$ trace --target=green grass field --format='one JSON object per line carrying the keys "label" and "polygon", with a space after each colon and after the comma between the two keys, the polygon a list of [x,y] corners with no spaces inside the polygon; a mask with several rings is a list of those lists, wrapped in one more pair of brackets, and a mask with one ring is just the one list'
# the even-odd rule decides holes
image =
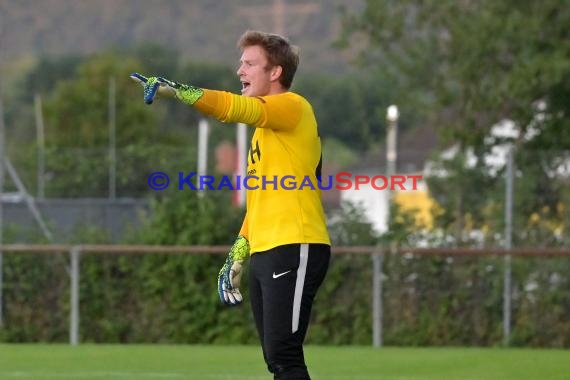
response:
{"label": "green grass field", "polygon": [[[259,348],[254,346],[193,346],[151,345],[82,345],[75,347],[64,345],[27,344],[22,345],[0,344],[0,380],[103,380],[170,380],[185,379],[208,380],[259,380],[272,378],[265,369]],[[462,348],[387,348],[375,349],[367,347],[327,347],[307,346],[306,355],[313,380],[519,380],[570,380],[570,350],[490,349]]]}

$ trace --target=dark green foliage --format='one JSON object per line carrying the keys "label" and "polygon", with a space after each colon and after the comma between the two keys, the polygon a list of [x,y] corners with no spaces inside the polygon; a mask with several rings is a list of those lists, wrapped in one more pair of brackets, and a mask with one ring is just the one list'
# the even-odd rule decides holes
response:
{"label": "dark green foliage", "polygon": [[[225,257],[217,255],[168,255],[158,254],[97,254],[81,255],[81,342],[164,343],[256,343],[257,339],[248,305],[231,308],[222,305],[217,296],[216,277]],[[502,344],[502,288],[504,261],[499,257],[441,257],[385,254],[383,268],[384,342],[389,345],[452,345],[495,346]],[[6,342],[64,342],[68,340],[69,280],[65,269],[68,264],[68,253],[53,254],[4,254],[5,325],[0,336]],[[516,346],[569,347],[570,280],[567,274],[570,269],[567,259],[513,258],[513,287],[512,344]],[[369,255],[338,255],[333,255],[328,275],[316,298],[307,341],[318,344],[371,344],[372,326],[372,261]],[[214,245],[231,245],[239,227],[243,211],[229,207],[228,193],[208,191],[202,199],[193,191],[177,191],[172,196],[157,199],[152,208],[152,216],[140,236],[132,237],[133,241],[149,244]],[[362,212],[349,207],[331,226],[334,242],[345,245],[373,244],[379,239],[362,220]],[[77,234],[78,242],[102,242],[105,237],[92,231]],[[247,281],[245,281],[245,295],[247,303]],[[395,219],[401,220],[394,208]]]}
{"label": "dark green foliage", "polygon": [[[129,342],[207,343],[251,342],[254,336],[247,306],[228,309],[220,303],[217,292],[217,274],[224,260],[223,256],[202,254],[194,255],[173,255],[150,254],[131,256],[90,256],[84,264],[93,270],[83,277],[87,287],[83,293],[85,298],[98,301],[85,303],[84,313],[95,318],[84,322],[85,330],[94,332],[85,334],[85,339],[100,342],[110,341]],[[229,194],[222,192],[206,192],[201,198],[196,191],[172,191],[169,196],[156,200],[151,207],[153,217],[147,224],[137,240],[146,244],[167,245],[232,245],[241,224],[242,211],[231,206]]]}
{"label": "dark green foliage", "polygon": [[367,1],[362,13],[345,17],[344,43],[354,42],[362,52],[360,59],[365,68],[379,71],[379,75],[397,78],[395,91],[403,108],[421,107],[427,120],[437,120],[437,125],[445,130],[444,134],[451,141],[458,141],[463,146],[480,146],[485,135],[494,124],[510,118],[524,131],[532,124],[539,102],[545,101],[545,121],[535,125],[547,135],[562,133],[565,138],[557,142],[556,147],[568,147],[568,133],[554,126],[561,123],[568,125],[567,108],[556,99],[567,99],[570,67],[567,57],[570,51],[566,26],[570,19],[570,11],[558,0],[540,2],[501,1],[474,2],[405,0],[397,2],[385,2]]}
{"label": "dark green foliage", "polygon": [[66,263],[64,254],[58,255],[33,254],[20,254],[4,255],[3,295],[5,304],[4,313],[5,327],[2,334],[5,341],[19,342],[56,341],[60,340],[62,335],[66,334],[67,308],[67,287],[65,267]]}
{"label": "dark green foliage", "polygon": [[360,76],[356,74],[352,74],[339,78],[315,75],[302,77],[297,80],[294,89],[310,100],[315,111],[319,127],[319,132],[323,139],[332,138],[342,141],[353,149],[367,149],[384,138],[384,127],[383,105],[388,104],[389,91],[381,79]]}

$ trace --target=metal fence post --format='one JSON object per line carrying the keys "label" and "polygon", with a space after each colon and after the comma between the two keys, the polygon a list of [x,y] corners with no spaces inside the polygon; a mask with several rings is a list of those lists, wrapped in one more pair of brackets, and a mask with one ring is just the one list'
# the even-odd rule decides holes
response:
{"label": "metal fence post", "polygon": [[80,263],[80,247],[73,246],[70,253],[71,259],[71,269],[70,274],[71,280],[70,303],[70,344],[74,346],[78,345],[79,335],[79,285],[80,269],[79,271]]}
{"label": "metal fence post", "polygon": [[373,342],[373,347],[382,347],[382,333],[383,315],[382,286],[382,275],[383,253],[384,252],[381,251],[372,253],[373,267]]}

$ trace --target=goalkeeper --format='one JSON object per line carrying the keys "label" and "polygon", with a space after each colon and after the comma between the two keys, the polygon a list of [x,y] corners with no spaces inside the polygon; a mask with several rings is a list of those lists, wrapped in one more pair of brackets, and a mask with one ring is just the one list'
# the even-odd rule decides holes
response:
{"label": "goalkeeper", "polygon": [[[314,297],[326,274],[330,258],[330,242],[319,189],[306,186],[299,190],[289,190],[278,188],[248,190],[246,197],[246,212],[240,232],[219,274],[218,289],[221,301],[228,305],[238,305],[244,300],[239,288],[243,263],[249,256],[249,298],[265,361],[275,379],[310,379],[303,353],[303,343],[307,330]],[[195,87],[160,77],[146,77],[136,73],[131,77],[144,85],[144,101],[149,104],[158,96],[173,97],[223,122],[234,123],[241,122],[255,128],[248,156],[247,172],[259,177],[280,178],[286,175],[301,179],[308,176],[314,184],[321,176],[321,144],[313,109],[304,97],[289,91],[299,62],[297,48],[282,36],[249,30],[241,36],[237,44],[242,53],[237,74],[242,84],[241,95]]]}

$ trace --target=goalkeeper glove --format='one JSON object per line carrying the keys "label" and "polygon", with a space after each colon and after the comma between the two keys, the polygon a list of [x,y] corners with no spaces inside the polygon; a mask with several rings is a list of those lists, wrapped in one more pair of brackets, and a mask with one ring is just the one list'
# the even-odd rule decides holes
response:
{"label": "goalkeeper glove", "polygon": [[228,253],[226,260],[218,275],[218,291],[220,299],[225,305],[233,306],[242,303],[243,298],[239,290],[239,288],[242,272],[243,263],[249,257],[250,248],[248,240],[244,236],[239,236]]}
{"label": "goalkeeper glove", "polygon": [[157,95],[167,97],[174,97],[183,102],[189,105],[193,105],[203,94],[203,89],[180,83],[161,77],[150,77],[148,78],[138,73],[134,73],[130,75],[133,80],[141,84],[144,89],[144,100],[146,104],[152,104],[154,99]]}

